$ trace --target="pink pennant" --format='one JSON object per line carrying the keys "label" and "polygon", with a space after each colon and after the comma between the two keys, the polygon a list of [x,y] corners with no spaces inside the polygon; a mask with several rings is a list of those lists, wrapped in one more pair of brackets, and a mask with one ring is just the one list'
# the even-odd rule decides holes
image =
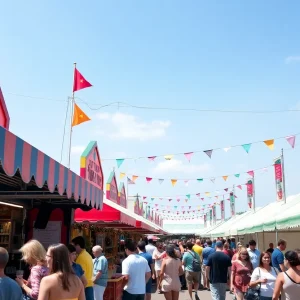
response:
{"label": "pink pennant", "polygon": [[184,153],[185,156],[190,163],[191,157],[192,157],[194,153],[192,152],[187,152],[189,153]]}
{"label": "pink pennant", "polygon": [[143,200],[145,200],[147,197],[148,196],[143,196]]}
{"label": "pink pennant", "polygon": [[155,160],[156,156],[151,156],[147,158],[150,159],[148,160],[153,162]]}
{"label": "pink pennant", "polygon": [[290,136],[286,137],[287,142],[291,145],[292,148],[294,148],[295,144],[295,138],[297,137],[293,136]]}
{"label": "pink pennant", "polygon": [[238,188],[242,190],[242,186],[241,185],[237,185]]}
{"label": "pink pennant", "polygon": [[228,188],[223,189],[226,191],[224,192],[228,192]]}
{"label": "pink pennant", "polygon": [[177,202],[180,202],[180,199],[177,199]]}
{"label": "pink pennant", "polygon": [[201,198],[202,201],[204,201],[204,198]]}
{"label": "pink pennant", "polygon": [[182,210],[184,209],[184,206],[181,206]]}
{"label": "pink pennant", "polygon": [[197,193],[196,196],[199,197],[200,197],[200,193]]}
{"label": "pink pennant", "polygon": [[184,180],[184,183],[187,187],[188,185],[189,180]]}
{"label": "pink pennant", "polygon": [[188,199],[185,199],[185,202],[188,202]]}
{"label": "pink pennant", "polygon": [[252,177],[254,177],[254,171],[248,171],[247,174]]}
{"label": "pink pennant", "polygon": [[172,199],[167,199],[170,201],[168,202],[172,201]]}
{"label": "pink pennant", "polygon": [[158,205],[159,204],[155,204],[156,208]]}
{"label": "pink pennant", "polygon": [[152,178],[148,177],[146,177],[146,180],[148,183],[152,181]]}

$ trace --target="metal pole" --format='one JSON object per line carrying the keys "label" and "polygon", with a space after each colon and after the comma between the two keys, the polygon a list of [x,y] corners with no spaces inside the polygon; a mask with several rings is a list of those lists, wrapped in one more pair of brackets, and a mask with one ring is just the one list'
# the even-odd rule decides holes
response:
{"label": "metal pole", "polygon": [[284,163],[284,156],[283,149],[281,149],[281,156],[282,172],[283,188],[283,200],[285,204],[286,202],[286,193],[285,178]]}

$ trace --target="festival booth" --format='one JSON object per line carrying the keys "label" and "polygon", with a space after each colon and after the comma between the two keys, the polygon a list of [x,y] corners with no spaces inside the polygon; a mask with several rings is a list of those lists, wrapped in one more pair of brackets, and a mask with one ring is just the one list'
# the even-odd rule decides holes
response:
{"label": "festival booth", "polygon": [[77,175],[73,172],[28,143],[15,135],[8,130],[9,118],[3,96],[0,89],[0,190],[0,246],[6,248],[10,254],[10,260],[6,270],[7,275],[14,277],[16,269],[20,267],[20,256],[19,249],[25,242],[33,238],[39,240],[45,248],[54,243],[69,243],[69,238],[73,207],[85,210],[94,209],[101,209],[103,204],[103,187],[98,187]]}

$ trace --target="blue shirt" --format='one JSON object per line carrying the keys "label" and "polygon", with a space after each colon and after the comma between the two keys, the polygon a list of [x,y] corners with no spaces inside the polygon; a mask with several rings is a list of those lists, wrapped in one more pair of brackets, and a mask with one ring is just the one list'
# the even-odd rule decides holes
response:
{"label": "blue shirt", "polygon": [[246,249],[248,250],[248,255],[249,253],[251,264],[252,262],[253,269],[257,268],[259,265],[260,255],[260,251],[256,249],[253,251],[249,248],[250,249]]}
{"label": "blue shirt", "polygon": [[19,285],[15,281],[8,277],[0,277],[0,299],[15,300],[22,300],[23,298],[22,291]]}
{"label": "blue shirt", "polygon": [[199,262],[200,260],[200,256],[194,251],[187,251],[189,252],[185,252],[183,256],[183,263],[184,261],[185,270],[188,271],[193,272],[193,261],[195,257]]}
{"label": "blue shirt", "polygon": [[153,264],[153,260],[151,254],[150,254],[146,252],[139,253],[139,255],[143,257],[147,260],[147,261],[150,268],[151,270],[151,265]]}
{"label": "blue shirt", "polygon": [[203,265],[207,265],[208,261],[208,259],[209,255],[210,255],[215,252],[215,249],[211,247],[207,246],[209,247],[204,248],[202,253],[203,261]]}
{"label": "blue shirt", "polygon": [[284,256],[282,252],[281,253],[280,249],[276,248],[276,250],[275,248],[272,254],[272,266],[278,269],[278,271],[282,272],[283,271],[285,270],[281,270],[280,266],[278,265],[283,264],[284,264]]}
{"label": "blue shirt", "polygon": [[84,272],[81,266],[78,264],[74,262],[73,261],[72,266],[73,270],[78,277],[81,278],[82,276],[83,274],[84,276]]}
{"label": "blue shirt", "polygon": [[94,259],[94,263],[93,274],[94,278],[98,273],[100,270],[102,273],[101,277],[94,282],[94,284],[105,287],[107,286],[108,276],[108,262],[104,255],[102,255],[99,257]]}

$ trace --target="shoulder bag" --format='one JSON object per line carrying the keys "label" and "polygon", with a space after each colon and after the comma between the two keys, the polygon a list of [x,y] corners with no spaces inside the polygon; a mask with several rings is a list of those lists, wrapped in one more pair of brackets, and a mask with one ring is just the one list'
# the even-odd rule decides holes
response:
{"label": "shoulder bag", "polygon": [[[247,300],[258,300],[260,299],[260,295],[261,283],[259,284],[255,287],[249,287],[246,293],[245,294],[244,299]],[[260,269],[259,267],[259,279],[261,275]]]}

